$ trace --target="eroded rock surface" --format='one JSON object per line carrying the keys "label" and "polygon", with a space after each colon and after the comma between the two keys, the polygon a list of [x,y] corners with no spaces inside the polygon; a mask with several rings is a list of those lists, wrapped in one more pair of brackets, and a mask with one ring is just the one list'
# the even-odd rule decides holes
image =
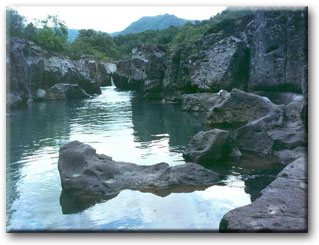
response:
{"label": "eroded rock surface", "polygon": [[190,188],[191,190],[202,189],[211,185],[218,181],[218,175],[214,172],[199,165],[192,163],[188,163],[172,167],[165,163],[160,163],[153,165],[147,166],[130,163],[113,161],[111,157],[101,154],[96,154],[96,150],[90,146],[77,141],[73,141],[65,145],[60,148],[58,165],[64,196],[66,192],[81,203],[94,203],[100,200],[104,200],[109,199],[115,196],[121,191],[125,189],[137,190],[154,193],[160,195],[167,195],[173,192],[179,192]]}
{"label": "eroded rock surface", "polygon": [[74,99],[89,98],[90,96],[76,84],[66,84],[60,83],[62,84],[57,84],[48,89],[48,90],[45,96],[44,97],[45,100],[59,100]]}
{"label": "eroded rock surface", "polygon": [[65,56],[59,55],[54,53],[50,53],[30,41],[23,39],[13,37],[7,40],[7,106],[14,107],[23,104],[27,101],[37,99],[37,92],[39,89],[46,90],[59,83],[67,83],[76,84],[88,94],[101,94],[100,86],[101,82],[97,77],[103,77],[105,73],[100,71],[104,69],[100,67],[103,65],[95,61],[74,61]]}
{"label": "eroded rock surface", "polygon": [[188,144],[185,151],[184,150],[183,156],[186,161],[200,163],[207,163],[215,161],[225,160],[228,157],[232,150],[231,142],[229,132],[224,130],[216,129],[204,132],[202,131],[196,134],[191,140]]}
{"label": "eroded rock surface", "polygon": [[232,210],[225,214],[220,224],[220,231],[225,232],[306,232],[308,229],[308,223],[307,219],[308,213],[307,196],[308,198],[307,163],[307,158],[299,158],[287,166],[279,173],[274,181],[262,191],[262,195],[251,204]]}

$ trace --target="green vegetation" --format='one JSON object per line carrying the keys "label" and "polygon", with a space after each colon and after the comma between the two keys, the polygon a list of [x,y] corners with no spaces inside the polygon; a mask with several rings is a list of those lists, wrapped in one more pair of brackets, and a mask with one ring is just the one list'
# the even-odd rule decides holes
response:
{"label": "green vegetation", "polygon": [[[26,25],[25,17],[19,15],[16,10],[7,9],[7,36],[25,38],[33,41],[49,51],[59,52],[68,56],[72,59],[78,59],[83,55],[92,55],[96,58],[103,61],[110,61],[119,59],[130,55],[133,48],[142,44],[154,44],[167,45],[169,49],[173,49],[179,45],[184,45],[196,51],[196,41],[206,35],[212,33],[219,33],[225,23],[230,22],[236,26],[242,24],[242,18],[252,13],[254,9],[240,8],[229,8],[206,21],[202,21],[188,22],[181,27],[171,26],[168,28],[160,30],[149,30],[133,34],[119,35],[112,37],[106,33],[92,30],[80,30],[74,42],[68,42],[68,30],[64,23],[55,16],[48,16],[47,19],[40,21],[35,25],[31,23]],[[148,18],[141,18],[144,20]]]}

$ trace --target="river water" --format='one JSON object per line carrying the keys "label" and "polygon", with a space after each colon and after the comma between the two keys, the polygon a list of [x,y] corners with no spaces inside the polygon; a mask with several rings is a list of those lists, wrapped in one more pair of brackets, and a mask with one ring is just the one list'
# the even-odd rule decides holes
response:
{"label": "river water", "polygon": [[193,135],[202,129],[202,114],[181,111],[178,105],[151,104],[139,99],[133,92],[117,90],[113,87],[104,87],[101,95],[83,101],[59,101],[31,103],[25,108],[13,110],[7,118],[7,231],[65,231],[141,230],[204,230],[217,231],[222,216],[230,210],[250,203],[267,184],[274,178],[276,171],[264,169],[257,171],[242,167],[223,164],[211,167],[223,177],[221,182],[204,190],[200,190],[189,193],[173,193],[165,197],[126,189],[113,199],[96,204],[84,210],[71,209],[71,212],[66,212],[60,199],[62,189],[57,166],[59,147],[68,141],[77,140],[89,144],[101,153],[111,156],[115,160],[147,165],[165,161],[171,165],[183,164],[182,152]]}

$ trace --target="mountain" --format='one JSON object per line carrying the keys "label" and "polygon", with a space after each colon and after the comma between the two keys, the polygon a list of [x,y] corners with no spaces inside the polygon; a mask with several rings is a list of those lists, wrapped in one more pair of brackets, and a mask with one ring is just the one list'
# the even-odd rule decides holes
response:
{"label": "mountain", "polygon": [[75,29],[70,29],[66,30],[68,31],[68,41],[71,42],[75,41],[75,40],[77,37],[79,33],[79,30]]}
{"label": "mountain", "polygon": [[188,20],[176,17],[175,15],[163,14],[165,15],[160,15],[149,17],[143,17],[136,21],[132,23],[126,28],[122,31],[118,32],[110,33],[110,36],[123,35],[125,35],[131,33],[135,33],[142,32],[148,30],[160,30],[169,28],[170,26],[174,26],[179,27],[184,25],[185,23],[190,22],[195,22],[192,20]]}

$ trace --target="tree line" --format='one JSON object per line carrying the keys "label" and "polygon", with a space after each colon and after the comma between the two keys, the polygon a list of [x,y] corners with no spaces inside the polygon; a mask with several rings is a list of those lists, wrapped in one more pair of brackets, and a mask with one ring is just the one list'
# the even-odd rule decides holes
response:
{"label": "tree line", "polygon": [[31,23],[27,23],[25,17],[20,15],[15,9],[6,9],[6,25],[7,37],[21,37],[32,41],[49,51],[60,53],[68,56],[72,59],[79,59],[83,55],[92,55],[97,59],[103,61],[112,61],[127,57],[131,54],[131,50],[135,47],[142,44],[156,44],[165,45],[170,49],[182,44],[190,46],[197,40],[205,35],[223,20],[228,19],[241,17],[251,12],[251,10],[241,10],[227,9],[208,20],[200,21],[193,23],[189,22],[179,28],[172,26],[163,30],[149,30],[134,34],[119,35],[114,37],[109,36],[107,33],[90,29],[88,30],[80,30],[76,39],[72,42],[68,42],[68,30],[64,22],[56,16],[49,15],[45,20],[38,20],[35,24]]}

